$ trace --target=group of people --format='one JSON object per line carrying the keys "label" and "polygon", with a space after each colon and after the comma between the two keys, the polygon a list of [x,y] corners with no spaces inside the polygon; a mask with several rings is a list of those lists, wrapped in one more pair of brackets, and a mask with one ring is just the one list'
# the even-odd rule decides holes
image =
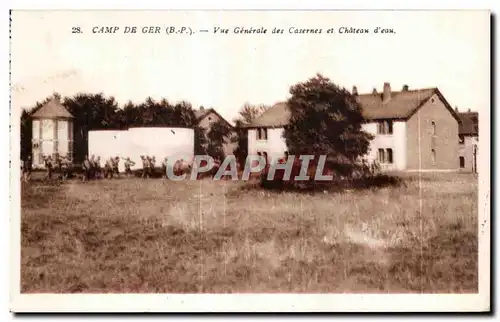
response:
{"label": "group of people", "polygon": [[[104,160],[104,165],[100,156],[91,155],[90,158],[87,154],[81,164],[81,179],[85,180],[102,179],[111,179],[114,177],[120,177],[119,164],[122,158],[124,161],[124,175],[129,176],[133,175],[132,168],[136,163],[128,157],[126,158],[115,156]],[[75,166],[68,157],[56,154],[53,156],[49,155],[43,157],[44,166],[46,174],[45,178],[51,180],[56,172],[60,174],[60,178],[64,180],[72,176],[76,172],[80,172],[76,169],[80,166]],[[141,155],[142,165],[142,170],[140,173],[141,178],[150,178],[157,177],[157,161],[155,156]],[[192,164],[186,160],[182,159],[176,161],[172,166],[173,174],[177,176],[189,173],[192,169]],[[22,181],[29,181],[32,173],[33,164],[31,156],[28,156],[26,160],[21,161]],[[161,162],[160,167],[161,177],[168,177],[167,169],[168,167],[168,158],[166,157]],[[205,175],[214,175],[222,162],[217,158],[214,163],[212,170],[207,173],[198,175],[203,178]],[[206,164],[200,164],[200,166],[206,166]]]}
{"label": "group of people", "polygon": [[[105,178],[111,178],[115,175],[119,176],[119,165],[120,159],[118,156],[114,157],[111,157],[104,162],[104,167],[101,166],[101,160],[100,156],[95,157],[93,154],[90,158],[86,155],[82,165],[85,180]],[[124,163],[132,163],[128,157]]]}
{"label": "group of people", "polygon": [[[120,157],[117,156],[109,158],[105,163],[104,168],[101,167],[100,157],[95,158],[93,155],[90,159],[86,158],[83,164],[84,173],[86,178],[89,179],[102,177],[111,179],[115,175],[119,177],[120,176],[119,167]],[[151,178],[156,176],[156,156],[149,156],[141,155],[142,165],[141,178]],[[124,167],[125,169],[124,174],[127,176],[133,174],[131,168],[136,164],[129,157],[121,159],[124,159]],[[165,157],[161,163],[161,170],[162,176],[166,177],[167,175],[168,158]],[[178,161],[176,165],[180,162]]]}
{"label": "group of people", "polygon": [[[63,179],[67,179],[70,171],[71,166],[71,162],[68,157],[55,154],[54,159],[51,155],[43,157],[45,169],[47,174],[47,179],[52,179],[53,174],[54,170],[58,170],[61,174]],[[33,164],[31,156],[28,156],[26,160],[21,161],[21,172],[23,181],[27,182],[31,177],[32,172],[33,168]]]}
{"label": "group of people", "polygon": [[[83,175],[82,179],[88,180],[95,179],[120,177],[119,164],[122,158],[124,161],[124,174],[127,176],[133,175],[132,168],[136,163],[130,159],[130,157],[125,158],[116,156],[108,159],[103,163],[100,156],[91,155],[91,156],[85,156],[84,160],[81,165]],[[43,161],[46,174],[46,179],[52,179],[55,172],[59,172],[62,180],[66,179],[75,171],[75,167],[67,157],[56,154],[53,156],[49,155],[43,157]],[[156,156],[145,156],[141,155],[142,165],[142,169],[141,178],[150,178],[154,176],[156,167]],[[28,156],[25,160],[21,160],[22,181],[29,181],[33,168],[32,156]],[[161,162],[161,170],[163,175],[166,176],[167,168],[167,157]]]}

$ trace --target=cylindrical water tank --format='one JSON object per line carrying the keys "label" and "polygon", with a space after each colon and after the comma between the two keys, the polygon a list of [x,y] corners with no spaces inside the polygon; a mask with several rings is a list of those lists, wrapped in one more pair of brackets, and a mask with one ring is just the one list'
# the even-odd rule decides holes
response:
{"label": "cylindrical water tank", "polygon": [[141,155],[146,156],[155,157],[157,166],[161,165],[162,160],[167,157],[171,166],[176,160],[183,159],[189,162],[193,161],[194,153],[194,130],[187,128],[161,127],[135,127],[128,130],[129,150],[129,156],[136,164],[134,168],[142,168]]}
{"label": "cylindrical water tank", "polygon": [[96,131],[88,131],[88,145],[89,159],[93,154],[96,158],[98,155],[101,159],[101,166],[104,166],[105,162],[112,157],[120,156],[119,169],[120,171],[124,171],[124,158],[128,157],[129,148],[128,131],[112,130],[100,130]]}

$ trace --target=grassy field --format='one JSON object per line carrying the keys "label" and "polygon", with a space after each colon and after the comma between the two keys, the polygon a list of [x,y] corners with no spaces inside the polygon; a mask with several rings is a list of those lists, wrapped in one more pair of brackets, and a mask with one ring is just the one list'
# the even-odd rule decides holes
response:
{"label": "grassy field", "polygon": [[303,194],[287,192],[272,192],[248,188],[248,183],[205,180],[177,182],[162,180],[125,179],[87,182],[72,181],[63,184],[31,183],[22,185],[22,209],[21,292],[80,293],[134,292],[139,293],[233,293],[239,292],[380,293],[424,292],[428,293],[477,292],[477,177],[471,174],[449,174],[423,174],[420,181],[417,174],[405,175],[404,186],[332,193]]}

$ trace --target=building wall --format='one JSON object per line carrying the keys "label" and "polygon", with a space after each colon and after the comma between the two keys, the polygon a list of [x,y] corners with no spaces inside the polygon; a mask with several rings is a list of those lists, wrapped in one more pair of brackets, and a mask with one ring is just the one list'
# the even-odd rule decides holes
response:
{"label": "building wall", "polygon": [[[457,170],[459,167],[458,152],[458,121],[453,117],[451,113],[437,95],[433,95],[406,123],[407,137],[406,143],[407,147],[407,170]],[[433,132],[433,121],[435,124],[435,135]],[[434,159],[432,150],[436,151]]]}
{"label": "building wall", "polygon": [[382,170],[405,170],[407,165],[406,154],[406,123],[403,121],[393,121],[393,134],[377,134],[377,122],[371,122],[363,124],[362,129],[366,132],[376,136],[370,143],[369,151],[365,158],[371,163],[378,160],[378,149],[392,149],[393,153],[393,163],[379,163]]}
{"label": "building wall", "polygon": [[[377,123],[373,122],[367,123],[362,126],[363,130],[375,136],[374,140],[370,142],[370,147],[366,158],[370,163],[378,159],[378,148],[388,149],[389,148],[393,150],[393,164],[380,164],[382,170],[404,170],[406,167],[406,124],[402,121],[397,121],[393,123],[393,134],[389,135],[385,135],[377,134]],[[284,130],[283,128],[268,128],[268,140],[257,140],[257,129],[250,129],[248,133],[248,148],[249,154],[257,154],[257,152],[267,152],[268,156],[278,158],[283,157],[284,153],[288,150],[285,139],[282,137]]]}
{"label": "building wall", "polygon": [[267,140],[257,140],[257,129],[249,129],[248,134],[248,151],[249,155],[255,155],[259,152],[267,152],[269,158],[281,158],[287,150],[286,142],[283,136],[284,128],[267,128]]}
{"label": "building wall", "polygon": [[210,128],[211,124],[220,120],[220,119],[217,114],[216,114],[212,112],[208,114],[207,114],[204,118],[200,120],[199,125],[207,130]]}
{"label": "building wall", "polygon": [[[477,151],[479,151],[479,142],[477,136],[465,136],[464,139],[463,144],[459,144],[459,150],[458,157],[464,157],[464,167],[459,170],[464,171],[470,172],[474,171],[474,145],[478,146],[477,147]],[[479,158],[476,156],[476,160]],[[478,171],[478,169],[475,170]]]}

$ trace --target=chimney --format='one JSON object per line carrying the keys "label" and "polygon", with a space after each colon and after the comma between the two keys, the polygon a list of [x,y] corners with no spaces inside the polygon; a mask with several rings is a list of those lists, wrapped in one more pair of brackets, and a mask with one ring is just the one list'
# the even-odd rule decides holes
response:
{"label": "chimney", "polygon": [[468,110],[469,114],[471,111],[470,107]]}
{"label": "chimney", "polygon": [[355,86],[353,86],[352,91],[352,95],[357,96],[358,94],[357,87]]}
{"label": "chimney", "polygon": [[374,88],[373,87],[372,94],[377,94],[377,90],[378,89]]}
{"label": "chimney", "polygon": [[200,111],[204,111],[204,107],[202,106],[200,106]]}
{"label": "chimney", "polygon": [[455,112],[459,113],[458,112],[458,108],[459,107],[455,106]]}
{"label": "chimney", "polygon": [[383,100],[384,102],[388,102],[391,98],[391,92],[390,83],[386,82],[384,83],[383,92]]}
{"label": "chimney", "polygon": [[409,86],[405,84],[406,85],[403,85],[402,91],[405,92],[409,90]]}

